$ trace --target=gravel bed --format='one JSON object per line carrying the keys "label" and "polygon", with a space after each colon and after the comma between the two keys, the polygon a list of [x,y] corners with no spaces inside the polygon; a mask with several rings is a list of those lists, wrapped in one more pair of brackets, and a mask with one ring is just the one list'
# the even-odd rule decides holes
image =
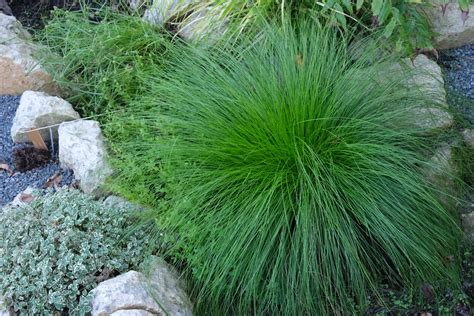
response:
{"label": "gravel bed", "polygon": [[447,88],[448,96],[448,100],[473,127],[474,125],[474,44],[448,50],[442,51],[441,50],[439,62],[444,67],[444,77]]}
{"label": "gravel bed", "polygon": [[[57,155],[55,155],[50,163],[41,167],[24,172],[15,172],[11,177],[4,171],[0,173],[0,207],[13,200],[15,196],[25,190],[28,186],[32,187],[41,188],[48,179],[58,171],[62,176],[61,186],[71,184],[74,178],[71,170],[62,169],[57,161]],[[14,116],[20,100],[20,96],[0,96],[0,163],[7,163],[13,171],[15,171],[11,156],[13,149],[19,145],[13,143],[10,132]]]}

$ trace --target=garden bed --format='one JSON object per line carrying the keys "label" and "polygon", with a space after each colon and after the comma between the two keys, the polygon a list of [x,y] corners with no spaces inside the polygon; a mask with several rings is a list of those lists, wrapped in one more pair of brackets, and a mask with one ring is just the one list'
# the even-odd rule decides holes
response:
{"label": "garden bed", "polygon": [[[97,116],[104,130],[114,171],[106,189],[148,208],[141,218],[154,226],[146,235],[151,239],[168,232],[162,254],[178,267],[188,283],[196,314],[356,314],[383,315],[442,314],[469,315],[474,301],[473,245],[463,244],[453,200],[456,173],[461,173],[467,202],[462,204],[462,213],[472,212],[472,173],[468,159],[473,155],[460,133],[474,126],[474,45],[441,52],[440,62],[445,68],[445,90],[439,66],[422,53],[410,63],[396,54],[379,57],[381,45],[414,58],[431,39],[427,21],[417,5],[385,7],[386,21],[378,6],[359,0],[353,19],[328,14],[335,8],[311,7],[305,2],[292,2],[288,16],[296,23],[261,24],[246,5],[240,7],[235,27],[243,33],[239,43],[213,41],[196,48],[196,39],[209,40],[198,32],[209,17],[210,7],[176,8],[157,25],[145,24],[139,15],[124,15],[113,8],[75,12],[58,10],[52,13],[48,26],[37,35],[53,53],[42,60],[46,70],[52,74],[67,98],[83,116]],[[385,38],[355,57],[347,47],[354,39],[346,33],[304,21],[307,12],[317,12],[319,20],[347,31],[362,21],[361,35],[378,26],[384,29]],[[39,188],[54,173],[59,171],[66,183],[73,177],[69,171],[62,171],[54,160],[42,168],[12,175],[0,174],[0,180],[15,191],[29,181]],[[5,127],[0,127],[4,165],[12,165],[11,153],[15,148],[9,137],[11,119],[19,97],[0,97],[0,117]],[[255,40],[244,26],[261,30],[263,41]],[[279,5],[269,5],[264,12],[269,15],[281,14]],[[419,112],[434,115],[417,126]],[[430,171],[439,172],[444,178],[438,183]],[[234,16],[230,13],[222,25],[226,29]],[[416,28],[421,38],[407,37]],[[39,20],[33,17],[31,27],[40,27]],[[141,221],[132,228],[144,232]],[[9,201],[15,194],[5,189]],[[442,148],[447,156],[437,156]],[[99,215],[107,221],[107,212]]]}
{"label": "garden bed", "polygon": [[0,96],[0,163],[9,166],[10,172],[4,169],[0,170],[0,207],[7,203],[11,202],[17,195],[29,187],[41,188],[46,185],[48,179],[56,175],[62,179],[55,184],[60,186],[72,184],[73,178],[72,171],[61,168],[57,160],[57,152],[54,152],[50,161],[42,166],[23,172],[19,172],[15,169],[15,165],[12,158],[12,154],[15,148],[20,148],[26,146],[23,144],[14,144],[12,140],[10,131],[15,113],[20,101],[20,97],[16,96]]}

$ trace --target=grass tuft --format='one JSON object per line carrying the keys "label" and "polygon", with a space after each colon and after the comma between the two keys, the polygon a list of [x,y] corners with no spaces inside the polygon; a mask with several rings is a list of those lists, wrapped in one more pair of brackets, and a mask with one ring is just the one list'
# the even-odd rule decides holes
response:
{"label": "grass tuft", "polygon": [[106,6],[99,9],[94,9],[83,7],[81,11],[69,11],[58,9],[52,11],[51,17],[44,29],[38,36],[47,49],[40,52],[40,59],[48,72],[52,74],[55,80],[64,91],[69,101],[85,116],[94,115],[125,108],[139,95],[144,94],[145,78],[161,67],[162,61],[166,57],[167,49],[170,39],[159,27],[143,22],[139,16],[116,12]]}
{"label": "grass tuft", "polygon": [[161,194],[153,201],[149,200],[151,189],[145,194],[148,204],[160,205],[164,200],[171,207],[159,208],[154,219],[174,231],[179,238],[172,252],[184,261],[193,280],[197,312],[205,314],[309,314],[313,315],[352,314],[366,306],[369,291],[377,295],[380,282],[415,290],[424,282],[458,284],[456,262],[460,232],[454,219],[441,205],[420,171],[428,164],[421,152],[426,149],[421,134],[410,127],[411,109],[434,96],[406,89],[403,83],[411,73],[393,70],[388,77],[380,75],[390,68],[389,61],[377,60],[373,49],[366,49],[361,58],[355,62],[347,50],[346,39],[332,30],[303,23],[297,27],[272,28],[264,40],[234,51],[205,50],[177,44],[177,53],[168,62],[162,76],[151,81],[148,96],[141,104],[147,111],[133,113],[155,134],[137,137],[134,142],[121,144],[123,152],[133,152],[135,169],[142,166],[140,183],[130,182],[133,172],[124,168],[114,183],[124,191],[137,186],[148,188],[165,187],[166,198]]}

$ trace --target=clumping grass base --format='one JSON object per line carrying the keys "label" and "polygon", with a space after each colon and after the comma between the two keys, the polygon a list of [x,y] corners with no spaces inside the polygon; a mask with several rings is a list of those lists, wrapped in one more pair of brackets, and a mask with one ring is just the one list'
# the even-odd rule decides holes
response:
{"label": "clumping grass base", "polygon": [[141,139],[148,141],[124,144],[124,151],[136,153],[133,170],[142,167],[140,183],[130,182],[132,172],[125,167],[117,177],[115,184],[125,190],[135,186],[154,188],[165,184],[167,198],[154,201],[158,211],[153,219],[175,231],[178,240],[171,253],[186,263],[187,271],[193,280],[197,311],[204,314],[315,315],[351,314],[364,310],[370,292],[377,294],[380,282],[416,290],[422,282],[457,284],[456,258],[460,233],[454,219],[440,204],[419,171],[426,166],[425,158],[419,152],[426,149],[419,132],[411,128],[412,108],[431,98],[426,92],[422,95],[415,89],[407,90],[404,82],[411,73],[394,71],[381,75],[391,68],[388,61],[378,60],[370,46],[356,62],[348,52],[346,39],[332,31],[304,24],[297,27],[273,28],[255,44],[229,51],[216,49],[202,50],[184,45],[177,45],[178,55],[166,65],[163,77],[153,79],[148,97],[143,99],[142,121],[160,131]]}

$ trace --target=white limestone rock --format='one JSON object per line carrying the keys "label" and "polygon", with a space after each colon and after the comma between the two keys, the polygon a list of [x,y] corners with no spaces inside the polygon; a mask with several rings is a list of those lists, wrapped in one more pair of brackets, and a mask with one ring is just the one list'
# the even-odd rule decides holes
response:
{"label": "white limestone rock", "polygon": [[0,295],[0,316],[10,316],[11,314],[8,310],[4,297]]}
{"label": "white limestone rock", "polygon": [[446,94],[444,87],[444,81],[442,71],[439,65],[434,61],[430,59],[424,54],[419,54],[412,60],[408,58],[403,60],[413,72],[413,75],[408,84],[416,87],[420,89],[425,93],[427,93],[434,97],[436,101],[447,107]]}
{"label": "white limestone rock", "polygon": [[462,133],[463,138],[465,143],[469,148],[474,149],[474,129],[465,129]]}
{"label": "white limestone rock", "polygon": [[157,315],[144,310],[136,309],[133,309],[129,310],[121,310],[111,313],[110,316],[155,316]]}
{"label": "white limestone rock", "polygon": [[8,206],[19,207],[28,204],[36,197],[35,194],[37,194],[37,189],[33,187],[29,186],[25,189],[25,190],[17,195],[12,202],[10,202]]}
{"label": "white limestone rock", "polygon": [[167,22],[173,17],[179,14],[184,12],[193,2],[192,0],[156,0],[150,8],[146,9],[145,14],[144,12],[143,20],[149,23],[162,26]]}
{"label": "white limestone rock", "polygon": [[429,11],[430,20],[433,26],[433,30],[435,34],[434,43],[435,48],[440,49],[446,49],[458,47],[465,45],[474,43],[474,16],[472,16],[474,12],[474,4],[470,4],[469,9],[469,13],[466,20],[463,21],[462,13],[458,4],[458,0],[452,0],[447,6],[444,15],[440,5]]}
{"label": "white limestone rock", "polygon": [[92,194],[99,194],[101,186],[104,184],[106,178],[113,172],[107,161],[107,154],[101,130],[98,122],[90,120],[78,120],[80,121],[67,122],[60,125],[58,130],[59,136],[59,159],[62,167],[73,170],[75,178],[79,181],[79,186],[85,193]]}
{"label": "white limestone rock", "polygon": [[443,203],[450,205],[453,201],[452,197],[456,196],[456,190],[455,179],[457,170],[453,155],[452,146],[446,143],[441,145],[430,159],[429,164],[425,171],[427,181],[433,185],[436,190],[438,190],[438,195]]}
{"label": "white limestone rock", "polygon": [[454,121],[452,115],[445,109],[441,107],[415,107],[413,110],[414,125],[421,130],[427,133],[433,133],[442,130],[447,129],[453,125]]}
{"label": "white limestone rock", "polygon": [[[144,12],[143,20],[149,23],[162,26],[166,23],[172,23],[177,30],[177,34],[188,41],[209,44],[214,43],[224,35],[228,28],[227,21],[223,18],[224,14],[222,6],[211,6],[205,5],[194,0],[159,0],[154,2],[152,6]],[[186,17],[181,21],[176,21],[179,16]]]}
{"label": "white limestone rock", "polygon": [[223,16],[222,8],[206,6],[208,7],[203,7],[193,12],[179,25],[178,34],[186,40],[192,42],[198,42],[206,44],[210,44],[214,43],[224,36],[228,29],[226,20],[222,18]]}
{"label": "white limestone rock", "polygon": [[[148,315],[146,312],[156,315],[188,316],[192,315],[192,305],[183,288],[176,271],[162,260],[157,258],[153,263],[151,272],[148,274],[143,274],[135,271],[131,271],[100,283],[93,291],[92,312],[92,316],[107,315]],[[128,314],[129,311],[133,311],[133,314]]]}
{"label": "white limestone rock", "polygon": [[466,238],[467,239],[472,243],[474,244],[474,212],[473,212],[466,214],[462,214],[461,217],[463,227]]}
{"label": "white limestone rock", "polygon": [[18,95],[28,90],[44,91],[50,94],[58,94],[59,89],[52,79],[50,75],[45,72],[33,56],[36,49],[31,40],[31,36],[26,32],[18,21],[14,17],[0,13],[0,95]]}
{"label": "white limestone rock", "polygon": [[400,69],[400,67],[404,67],[411,72],[411,76],[406,84],[408,89],[418,89],[421,95],[428,96],[432,100],[431,104],[418,104],[413,105],[413,124],[421,130],[427,133],[431,133],[449,128],[454,122],[452,115],[448,112],[448,107],[441,68],[433,61],[421,53],[413,60],[408,58],[402,60],[401,64],[397,65],[395,69]]}
{"label": "white limestone rock", "polygon": [[[26,91],[22,94],[13,122],[11,130],[11,136],[14,142],[27,142],[28,138],[25,132],[31,129],[39,128],[77,119],[80,118],[79,114],[73,109],[70,103],[58,97],[50,96],[44,92]],[[45,140],[50,138],[49,129],[44,129],[39,131]],[[52,128],[54,137],[57,138],[57,134],[58,126]]]}

